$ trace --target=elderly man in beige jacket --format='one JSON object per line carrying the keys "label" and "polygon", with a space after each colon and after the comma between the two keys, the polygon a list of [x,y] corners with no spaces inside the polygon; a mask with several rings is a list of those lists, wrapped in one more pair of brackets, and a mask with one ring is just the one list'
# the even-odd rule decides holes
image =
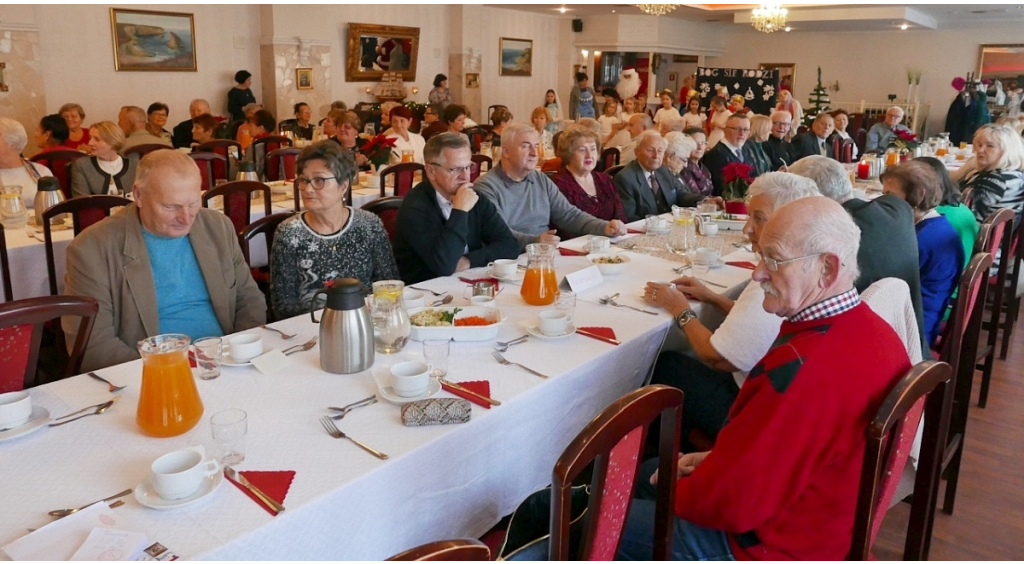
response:
{"label": "elderly man in beige jacket", "polygon": [[[228,334],[263,324],[266,319],[266,303],[244,260],[231,222],[222,212],[201,208],[200,172],[190,158],[176,151],[155,151],[140,161],[133,191],[136,202],[79,234],[68,248],[66,258],[65,294],[88,296],[99,301],[99,310],[82,365],[83,372],[138,359],[137,342],[147,337],[165,333],[185,333],[193,339]],[[77,323],[65,323],[68,343],[74,342]]]}

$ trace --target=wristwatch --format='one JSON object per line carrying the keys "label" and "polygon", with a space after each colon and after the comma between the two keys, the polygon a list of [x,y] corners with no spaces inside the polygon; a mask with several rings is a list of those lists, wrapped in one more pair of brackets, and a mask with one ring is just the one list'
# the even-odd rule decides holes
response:
{"label": "wristwatch", "polygon": [[692,309],[686,309],[674,318],[675,323],[681,330],[684,329],[685,325],[698,316]]}

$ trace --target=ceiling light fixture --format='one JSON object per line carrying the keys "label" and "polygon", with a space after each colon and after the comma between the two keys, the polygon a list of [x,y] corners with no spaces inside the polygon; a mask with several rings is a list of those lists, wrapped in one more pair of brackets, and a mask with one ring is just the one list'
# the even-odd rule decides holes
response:
{"label": "ceiling light fixture", "polygon": [[907,30],[909,26],[905,23],[903,23],[900,27],[901,30]]}
{"label": "ceiling light fixture", "polygon": [[559,8],[559,12],[564,15],[567,11],[567,9],[564,4]]}
{"label": "ceiling light fixture", "polygon": [[785,27],[788,10],[781,7],[781,4],[760,4],[759,8],[753,10],[751,14],[751,23],[754,28],[764,33],[771,33]]}
{"label": "ceiling light fixture", "polygon": [[681,4],[637,4],[636,7],[646,14],[651,15],[659,16],[667,14],[676,9]]}
{"label": "ceiling light fixture", "polygon": [[790,32],[792,28],[790,26],[786,26],[784,29],[785,32]]}

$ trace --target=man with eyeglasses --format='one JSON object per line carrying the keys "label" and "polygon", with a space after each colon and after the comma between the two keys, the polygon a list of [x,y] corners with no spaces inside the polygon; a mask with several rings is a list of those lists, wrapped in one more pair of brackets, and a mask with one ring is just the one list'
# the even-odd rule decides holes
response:
{"label": "man with eyeglasses", "polygon": [[753,161],[743,152],[743,146],[750,134],[750,121],[745,115],[737,113],[730,116],[727,120],[723,139],[704,154],[703,161],[711,175],[715,196],[721,196],[724,185],[723,171],[726,165],[733,163],[745,163],[753,167]]}
{"label": "man with eyeglasses", "polygon": [[770,134],[767,141],[764,145],[765,150],[771,162],[773,171],[786,171],[786,167],[796,161],[792,144],[788,141],[792,127],[792,116],[788,111],[776,110],[770,116],[772,125]]}
{"label": "man with eyeglasses", "polygon": [[805,157],[814,155],[816,156],[833,157],[832,144],[827,140],[835,129],[834,117],[823,111],[815,117],[810,130],[795,136],[792,143],[798,160]]}
{"label": "man with eyeglasses", "polygon": [[904,117],[904,110],[896,105],[888,109],[885,114],[884,121],[876,123],[870,128],[867,134],[865,146],[865,152],[873,151],[884,152],[897,137],[897,132],[911,132],[911,130],[900,123]]}
{"label": "man with eyeglasses", "polygon": [[559,230],[573,233],[608,236],[619,236],[627,234],[625,224],[618,220],[605,221],[594,217],[569,203],[556,186],[545,174],[537,170],[539,137],[532,126],[520,123],[514,123],[507,126],[502,133],[501,160],[494,167],[473,184],[476,191],[490,199],[506,222],[519,244],[520,251],[524,250],[527,244],[536,243],[559,244],[560,238],[555,234]]}
{"label": "man with eyeglasses", "polygon": [[425,140],[429,140],[432,136],[448,131],[448,125],[440,120],[442,109],[440,104],[429,104],[425,110],[420,133]]}
{"label": "man with eyeglasses", "polygon": [[469,180],[472,163],[470,145],[460,136],[453,133],[442,133],[431,138],[424,147],[426,180],[413,188],[404,198],[396,220],[396,233],[392,243],[402,280],[410,284],[485,265],[497,259],[519,257],[519,244],[490,200],[479,197]]}
{"label": "man with eyeglasses", "polygon": [[675,476],[656,476],[658,459],[645,462],[623,536],[618,560],[651,559],[655,488],[647,484],[663,479],[676,479],[673,560],[839,560],[846,556],[850,548],[865,447],[865,430],[888,393],[911,365],[903,343],[888,323],[862,302],[853,284],[857,276],[858,227],[840,205],[826,198],[812,197],[791,202],[776,210],[760,234],[762,257],[752,278],[764,291],[763,309],[783,319],[777,340],[747,376],[712,451],[685,454],[678,459]]}

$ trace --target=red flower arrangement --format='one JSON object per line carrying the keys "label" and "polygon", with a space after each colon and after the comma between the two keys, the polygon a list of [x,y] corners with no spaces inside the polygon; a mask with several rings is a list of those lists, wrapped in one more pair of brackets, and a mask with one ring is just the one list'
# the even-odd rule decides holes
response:
{"label": "red flower arrangement", "polygon": [[392,150],[398,138],[388,138],[382,133],[375,136],[370,136],[365,134],[361,134],[357,141],[359,152],[366,156],[369,161],[373,164],[378,171],[389,162]]}
{"label": "red flower arrangement", "polygon": [[722,195],[725,200],[730,201],[741,201],[745,199],[750,184],[753,180],[753,167],[744,163],[734,162],[728,164],[723,167],[723,176],[724,186]]}
{"label": "red flower arrangement", "polygon": [[888,147],[898,148],[902,151],[911,151],[917,147],[920,143],[917,136],[914,132],[901,128],[894,131],[896,137],[893,140]]}

